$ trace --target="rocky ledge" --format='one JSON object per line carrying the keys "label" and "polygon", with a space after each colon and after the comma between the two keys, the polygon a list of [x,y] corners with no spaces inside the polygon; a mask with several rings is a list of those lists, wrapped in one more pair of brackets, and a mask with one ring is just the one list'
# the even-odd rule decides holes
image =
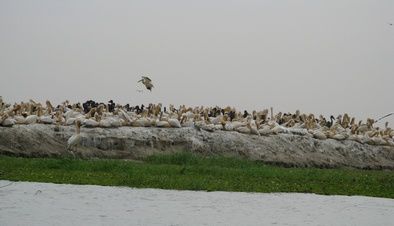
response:
{"label": "rocky ledge", "polygon": [[[320,140],[305,136],[290,134],[282,134],[266,136],[249,135],[236,132],[221,131],[209,132],[192,128],[119,127],[121,128],[81,128],[81,144],[73,149],[77,156],[84,158],[100,158],[139,159],[156,153],[171,153],[183,151],[199,153],[206,155],[239,156],[254,160],[258,160],[265,163],[287,166],[332,168],[337,167],[350,167],[368,169],[394,169],[394,146],[380,146],[364,144],[349,140],[338,141],[332,139]],[[0,127],[0,154],[7,155],[31,157],[52,157],[71,156],[70,152],[66,149],[67,141],[75,132],[75,126],[60,126],[37,124],[30,125],[16,125],[12,127]]]}

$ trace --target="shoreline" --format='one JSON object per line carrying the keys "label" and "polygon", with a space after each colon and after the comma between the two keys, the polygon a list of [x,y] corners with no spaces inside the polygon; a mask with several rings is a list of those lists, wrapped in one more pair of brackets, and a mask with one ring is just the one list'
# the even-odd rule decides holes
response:
{"label": "shoreline", "polygon": [[[156,154],[170,154],[180,152],[191,152],[206,155],[215,155],[231,157],[240,157],[269,164],[290,167],[309,167],[328,168],[349,167],[363,169],[394,169],[394,147],[377,145],[362,144],[349,140],[339,141],[331,139],[320,140],[309,137],[290,134],[281,134],[266,136],[249,135],[236,132],[221,131],[209,132],[192,128],[165,128],[143,127],[121,127],[112,129],[96,128],[81,128],[82,144],[75,149],[78,157],[85,158],[130,159],[139,159]],[[66,149],[67,139],[75,133],[75,126],[63,126],[57,127],[53,125],[34,124],[32,125],[17,125],[10,128],[0,127],[0,154],[13,156],[34,157],[70,157],[70,152]]]}
{"label": "shoreline", "polygon": [[[388,225],[394,221],[394,199],[354,196],[331,196],[296,193],[269,193],[219,192],[183,191],[156,189],[137,189],[133,188],[89,185],[70,185],[45,183],[15,182],[9,186],[0,188],[0,196],[3,200],[0,204],[0,225],[17,225],[21,224],[38,225],[96,225],[103,224],[128,225],[132,222],[136,225],[259,225],[283,225],[287,224],[296,225]],[[9,181],[0,180],[0,186],[7,185]]]}

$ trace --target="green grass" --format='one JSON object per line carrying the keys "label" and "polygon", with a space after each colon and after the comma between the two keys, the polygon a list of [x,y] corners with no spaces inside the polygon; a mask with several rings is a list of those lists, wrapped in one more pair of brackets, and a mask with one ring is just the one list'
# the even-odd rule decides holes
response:
{"label": "green grass", "polygon": [[220,157],[204,157],[186,153],[179,154],[150,156],[141,162],[120,160],[95,160],[24,158],[0,156],[0,179],[6,180],[82,184],[125,186],[144,188],[182,189],[187,190],[262,192],[301,192],[331,195],[357,195],[394,198],[394,171],[384,171],[348,169],[286,168],[266,165],[256,162],[241,159]]}

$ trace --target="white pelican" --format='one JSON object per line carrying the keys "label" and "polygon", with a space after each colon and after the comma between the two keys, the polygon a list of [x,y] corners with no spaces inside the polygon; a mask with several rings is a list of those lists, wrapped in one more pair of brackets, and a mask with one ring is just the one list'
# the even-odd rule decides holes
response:
{"label": "white pelican", "polygon": [[171,127],[177,128],[181,128],[182,127],[178,119],[174,118],[170,118],[169,120],[168,118],[168,123],[169,123]]}
{"label": "white pelican", "polygon": [[250,134],[251,132],[250,126],[248,123],[249,127],[247,126],[242,126],[235,129],[237,132],[245,134]]}
{"label": "white pelican", "polygon": [[158,120],[156,122],[156,126],[159,127],[170,128],[171,126],[168,121],[164,121]]}
{"label": "white pelican", "polygon": [[136,127],[149,127],[151,126],[151,122],[150,121],[147,117],[143,116],[143,117],[136,119],[131,122],[131,126]]}
{"label": "white pelican", "polygon": [[30,115],[26,117],[26,124],[33,124],[37,122],[38,118],[38,116],[36,115]]}
{"label": "white pelican", "polygon": [[194,122],[193,120],[194,116],[189,118],[187,115],[183,115],[181,121],[182,128],[183,127],[194,127]]}
{"label": "white pelican", "polygon": [[260,135],[262,135],[267,136],[273,133],[270,126],[268,125],[263,125],[259,130]]}
{"label": "white pelican", "polygon": [[229,124],[229,127],[233,127],[231,128],[234,130],[235,130],[240,127],[246,126],[247,125],[243,122],[238,121],[229,122],[231,123],[231,126]]}
{"label": "white pelican", "polygon": [[124,120],[122,120],[118,117],[116,116],[108,116],[104,118],[103,118],[99,121],[99,125],[100,127],[109,128],[113,127],[114,128],[121,127],[123,124]]}
{"label": "white pelican", "polygon": [[371,139],[373,143],[373,144],[378,145],[386,145],[388,144],[386,140],[385,141],[382,137],[378,136],[374,136],[376,137],[372,137]]}
{"label": "white pelican", "polygon": [[317,130],[312,131],[312,134],[314,138],[321,140],[326,140],[327,138],[326,134],[321,130],[319,129]]}
{"label": "white pelican", "polygon": [[14,117],[16,124],[26,124],[26,118],[20,115],[18,115],[14,116]]}
{"label": "white pelican", "polygon": [[3,119],[0,119],[1,122],[2,120],[1,125],[7,127],[12,127],[16,122],[16,120],[12,118],[9,117],[7,113],[1,118]]}
{"label": "white pelican", "polygon": [[260,134],[256,126],[252,124],[251,126],[251,123],[249,123],[248,125],[247,123],[247,127],[250,129],[250,133],[253,134],[260,136]]}
{"label": "white pelican", "polygon": [[45,116],[40,116],[38,119],[39,122],[45,124],[53,124],[55,120],[51,117],[53,116],[47,115],[43,115]]}
{"label": "white pelican", "polygon": [[80,134],[80,129],[81,123],[78,119],[76,122],[76,133],[69,138],[67,142],[67,150],[71,151],[72,153],[72,148],[76,147],[81,142],[82,138]]}
{"label": "white pelican", "polygon": [[348,138],[350,136],[346,133],[336,133],[332,138],[336,140],[344,140]]}
{"label": "white pelican", "polygon": [[119,113],[120,117],[124,119],[127,123],[128,124],[132,122],[132,120],[130,116],[122,109],[119,109]]}
{"label": "white pelican", "polygon": [[289,133],[288,127],[287,129],[286,127],[279,125],[279,124],[275,122],[275,126],[272,128],[272,132],[275,134],[284,133]]}
{"label": "white pelican", "polygon": [[85,124],[85,126],[90,128],[94,127],[98,127],[99,126],[99,122],[98,122],[95,120],[91,118],[87,119],[84,119],[82,122],[84,126]]}

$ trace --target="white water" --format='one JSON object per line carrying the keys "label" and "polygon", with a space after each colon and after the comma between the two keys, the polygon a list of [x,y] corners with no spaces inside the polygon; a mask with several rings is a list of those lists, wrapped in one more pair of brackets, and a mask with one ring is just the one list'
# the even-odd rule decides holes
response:
{"label": "white water", "polygon": [[136,189],[124,187],[95,186],[89,185],[67,185],[40,183],[0,181],[0,225],[4,226],[13,225],[118,225],[376,225],[392,225],[394,221],[394,199],[390,199],[354,196],[326,196],[310,194],[290,193],[271,193],[209,192],[182,191],[154,189]]}

